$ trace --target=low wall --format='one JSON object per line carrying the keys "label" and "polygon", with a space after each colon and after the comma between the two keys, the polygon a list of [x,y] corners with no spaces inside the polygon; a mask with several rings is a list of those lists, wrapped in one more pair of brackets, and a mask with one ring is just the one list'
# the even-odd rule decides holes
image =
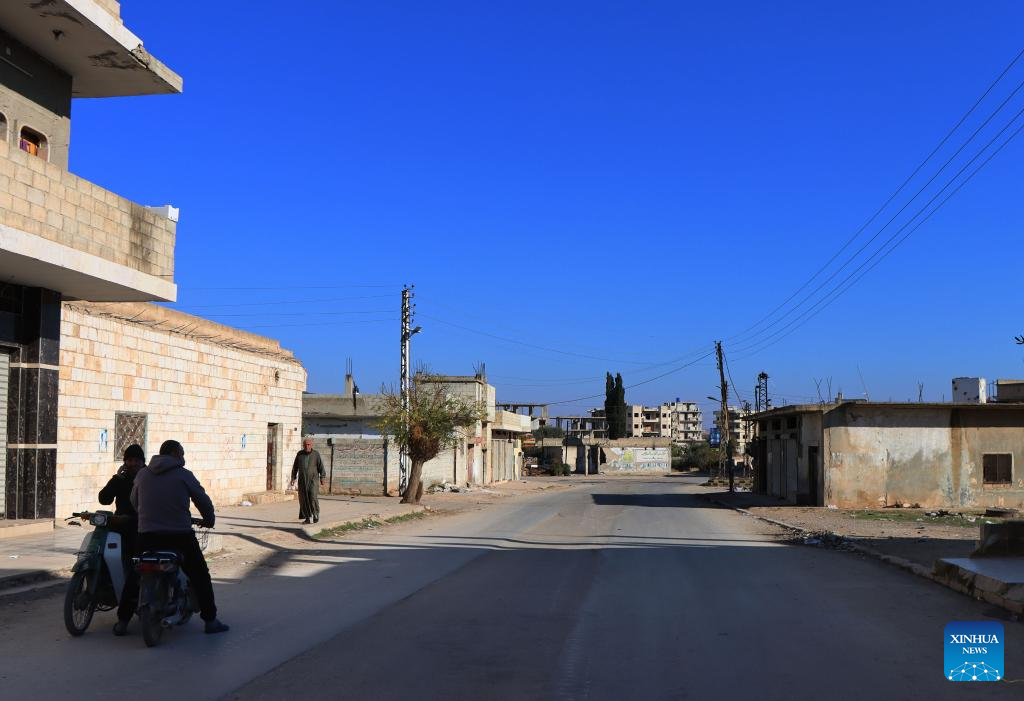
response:
{"label": "low wall", "polygon": [[622,472],[669,472],[671,468],[671,440],[666,438],[656,439],[624,439],[609,441],[601,444],[603,459],[600,471],[609,473]]}

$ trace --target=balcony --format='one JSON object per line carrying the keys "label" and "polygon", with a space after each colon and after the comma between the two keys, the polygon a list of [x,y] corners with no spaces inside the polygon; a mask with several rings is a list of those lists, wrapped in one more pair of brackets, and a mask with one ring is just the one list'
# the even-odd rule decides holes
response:
{"label": "balcony", "polygon": [[7,282],[59,291],[67,298],[95,301],[176,301],[176,287],[173,281],[177,211],[169,207],[147,208],[118,196],[8,142],[0,141],[0,273]]}

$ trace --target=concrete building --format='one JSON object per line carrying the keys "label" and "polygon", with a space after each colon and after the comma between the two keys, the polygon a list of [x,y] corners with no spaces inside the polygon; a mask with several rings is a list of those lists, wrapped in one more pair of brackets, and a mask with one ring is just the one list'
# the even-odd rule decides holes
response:
{"label": "concrete building", "polygon": [[[747,453],[748,446],[755,436],[757,426],[746,419],[753,413],[745,407],[730,406],[728,409],[729,413],[729,438],[733,441],[734,457],[737,462],[745,462],[744,457]],[[717,409],[714,413],[715,425],[721,425],[721,411]],[[721,440],[724,448],[725,440],[723,436]]]}
{"label": "concrete building", "polygon": [[177,213],[173,207],[144,207],[70,173],[67,169],[73,98],[179,93],[183,80],[145,50],[141,41],[122,24],[116,0],[4,0],[0,5],[0,197],[0,351],[0,438],[6,439],[0,449],[0,516],[9,519],[54,518],[58,501],[58,393],[63,300],[120,301],[175,300],[174,255]]}
{"label": "concrete building", "polygon": [[704,441],[702,410],[694,402],[684,402],[677,398],[674,402],[661,404],[657,406],[629,405],[628,412],[630,417],[629,430],[629,437],[640,438],[669,438],[674,443],[679,445]]}
{"label": "concrete building", "polygon": [[[381,413],[382,401],[380,395],[357,395],[351,392],[344,395],[305,394],[303,398],[303,416],[304,432],[312,437],[327,466],[333,468],[332,491],[371,494],[397,494],[399,487],[399,453],[381,433],[376,423]],[[472,402],[480,402],[486,409],[486,418],[463,431],[456,446],[445,450],[424,465],[422,478],[426,487],[443,482],[480,485],[519,478],[522,473],[522,437],[530,432],[530,417],[497,408],[495,402],[496,391],[482,376],[418,376],[413,380],[419,383],[442,383],[447,392]]]}
{"label": "concrete building", "polygon": [[294,456],[301,446],[302,395],[307,375],[298,360],[278,342],[163,307],[142,303],[102,303],[64,302],[61,322],[57,427],[56,511],[59,516],[96,506],[96,494],[120,465],[124,448],[136,442],[151,456],[167,438],[181,441],[185,447],[187,464],[217,504],[237,504],[249,493],[285,490]]}
{"label": "concrete building", "polygon": [[668,404],[671,421],[671,438],[673,443],[679,445],[701,442],[706,440],[704,432],[702,411],[695,402],[683,402],[678,398],[672,403]]}
{"label": "concrete building", "polygon": [[672,417],[667,405],[649,407],[641,405],[629,405],[628,414],[630,418],[629,429],[629,437],[638,438],[671,437]]}
{"label": "concrete building", "polygon": [[755,484],[758,491],[783,498],[789,503],[861,508],[909,503],[931,508],[1004,506],[1024,507],[1024,410],[1023,403],[887,403],[848,401],[839,403],[785,406],[748,417],[759,424],[759,438],[755,451]]}
{"label": "concrete building", "polygon": [[385,405],[382,396],[357,394],[350,390],[344,394],[304,394],[302,400],[303,434],[314,439],[314,448],[319,451],[328,470],[330,491],[334,493],[353,493],[379,495],[397,492],[400,456],[376,425]]}
{"label": "concrete building", "polygon": [[551,418],[548,423],[561,429],[567,437],[582,440],[598,440],[607,438],[608,427],[604,409],[591,409],[588,416],[563,416]]}

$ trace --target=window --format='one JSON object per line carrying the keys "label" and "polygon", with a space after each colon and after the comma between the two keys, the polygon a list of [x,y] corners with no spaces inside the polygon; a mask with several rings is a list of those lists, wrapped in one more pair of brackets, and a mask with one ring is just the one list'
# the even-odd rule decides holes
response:
{"label": "window", "polygon": [[146,448],[147,428],[147,415],[138,413],[127,413],[117,412],[115,416],[114,462],[122,460],[125,449],[131,445],[136,444],[140,445],[145,452]]}
{"label": "window", "polygon": [[8,137],[8,125],[6,117],[3,113],[0,113],[0,141],[7,141]]}
{"label": "window", "polygon": [[985,484],[1011,484],[1012,480],[1012,454],[1007,454],[983,454],[983,478]]}
{"label": "window", "polygon": [[19,148],[28,153],[46,159],[48,158],[47,149],[47,140],[43,135],[28,127],[22,127],[20,134]]}
{"label": "window", "polygon": [[787,418],[787,428],[793,429],[792,428],[797,428],[797,418],[795,417],[791,417]]}

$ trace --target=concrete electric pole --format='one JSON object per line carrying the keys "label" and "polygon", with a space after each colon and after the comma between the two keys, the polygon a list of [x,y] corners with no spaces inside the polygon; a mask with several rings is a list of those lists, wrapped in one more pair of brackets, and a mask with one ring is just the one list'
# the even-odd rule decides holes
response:
{"label": "concrete electric pole", "polygon": [[733,454],[733,443],[731,433],[731,424],[728,409],[728,385],[725,379],[723,365],[723,354],[721,341],[716,341],[716,348],[717,364],[720,377],[721,396],[720,429],[720,435],[725,441],[726,448],[724,460],[721,456],[721,447],[720,451],[720,465],[724,465],[728,471],[729,489],[730,493],[734,491],[734,478],[732,462]]}
{"label": "concrete electric pole", "polygon": [[[410,369],[411,365],[410,348],[411,337],[420,331],[420,327],[412,327],[415,306],[412,302],[414,286],[404,286],[402,291],[401,304],[401,349],[400,386],[402,406],[407,422],[410,408]],[[408,486],[409,468],[407,452],[403,449],[399,456],[399,493],[403,496]]]}

